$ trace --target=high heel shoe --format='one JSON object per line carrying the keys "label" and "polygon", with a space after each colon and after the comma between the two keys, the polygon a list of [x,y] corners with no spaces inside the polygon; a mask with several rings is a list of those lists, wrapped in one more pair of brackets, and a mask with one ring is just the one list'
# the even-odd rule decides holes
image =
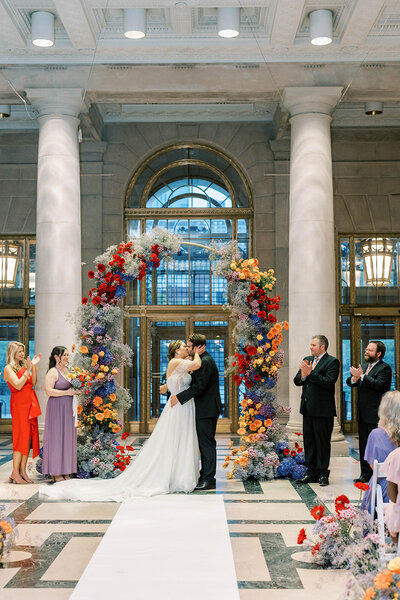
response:
{"label": "high heel shoe", "polygon": [[22,479],[22,477],[21,476],[22,481],[17,481],[13,478],[10,475],[9,478],[9,483],[15,484],[19,485],[17,484],[27,484],[27,482],[26,481]]}

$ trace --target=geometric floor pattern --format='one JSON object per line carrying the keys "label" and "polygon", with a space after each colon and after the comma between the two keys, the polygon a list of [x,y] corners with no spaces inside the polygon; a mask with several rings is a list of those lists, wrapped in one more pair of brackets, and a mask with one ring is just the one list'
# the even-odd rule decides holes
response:
{"label": "geometric floor pattern", "polygon": [[[358,494],[351,480],[359,474],[359,463],[353,457],[335,457],[331,459],[330,486],[322,488],[317,484],[300,485],[288,480],[275,480],[271,482],[244,482],[227,479],[222,464],[232,438],[228,436],[217,436],[218,457],[217,490],[209,493],[222,495],[230,534],[240,600],[339,600],[349,574],[345,571],[321,569],[312,564],[306,547],[296,545],[297,535],[302,526],[310,533],[314,522],[309,512],[317,496],[329,511],[337,494],[345,493],[353,501],[358,501]],[[0,571],[0,600],[64,600],[70,596],[119,507],[117,503],[95,502],[88,503],[48,501],[39,498],[37,484],[23,486],[7,484],[8,476],[11,471],[12,447],[10,436],[2,435],[0,439],[0,514],[13,516],[18,526],[19,535],[16,545]],[[139,450],[146,437],[132,436],[128,442]],[[150,582],[147,600],[152,600]]]}

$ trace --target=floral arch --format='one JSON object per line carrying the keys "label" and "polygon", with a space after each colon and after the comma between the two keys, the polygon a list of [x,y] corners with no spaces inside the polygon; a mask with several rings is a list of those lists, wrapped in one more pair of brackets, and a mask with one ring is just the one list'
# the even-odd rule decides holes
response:
{"label": "floral arch", "polygon": [[[115,476],[129,464],[130,458],[116,440],[123,429],[118,417],[118,412],[128,408],[131,401],[128,391],[116,383],[115,379],[122,366],[130,363],[132,351],[123,341],[122,319],[123,313],[122,301],[126,294],[125,282],[143,278],[150,271],[159,267],[162,260],[169,261],[183,243],[180,237],[160,228],[156,228],[133,241],[110,247],[95,260],[96,267],[87,274],[95,284],[85,297],[75,319],[77,337],[80,341],[74,355],[76,383],[80,389],[78,448],[78,476],[110,478]],[[278,414],[283,409],[277,403],[273,392],[284,355],[279,349],[284,331],[289,324],[278,322],[273,312],[279,309],[280,298],[271,294],[276,281],[272,270],[260,272],[257,259],[242,259],[236,243],[232,242],[221,247],[215,245],[208,248],[218,276],[225,277],[228,285],[228,303],[226,309],[237,315],[236,337],[238,350],[227,368],[237,385],[243,390],[238,432],[242,444],[226,457],[224,467],[229,467],[228,477],[270,479],[276,476],[300,477],[304,474],[303,455],[300,448],[290,455],[285,429],[278,423]]]}

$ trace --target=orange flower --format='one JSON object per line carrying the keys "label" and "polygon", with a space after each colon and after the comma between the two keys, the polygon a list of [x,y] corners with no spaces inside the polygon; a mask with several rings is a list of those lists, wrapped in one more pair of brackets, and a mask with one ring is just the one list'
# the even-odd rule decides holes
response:
{"label": "orange flower", "polygon": [[248,462],[248,459],[244,457],[243,457],[239,460],[239,464],[243,467],[246,467]]}
{"label": "orange flower", "polygon": [[265,419],[264,422],[264,426],[267,428],[271,426],[272,424],[272,420],[270,419]]}
{"label": "orange flower", "polygon": [[81,346],[80,348],[80,352],[83,354],[87,354],[88,353],[88,349],[87,346]]}
{"label": "orange flower", "polygon": [[78,415],[81,414],[83,409],[81,405],[78,405],[77,410]]}
{"label": "orange flower", "polygon": [[374,579],[374,584],[377,589],[379,589],[383,590],[388,588],[392,582],[392,574],[390,570],[386,569],[381,572],[377,573],[377,574]]}
{"label": "orange flower", "polygon": [[258,428],[262,426],[262,421],[258,419],[257,418],[254,422],[254,424],[256,427],[257,428]]}
{"label": "orange flower", "polygon": [[231,480],[233,479],[233,474],[229,472],[227,474],[227,478]]}
{"label": "orange flower", "polygon": [[370,587],[366,589],[365,594],[363,598],[363,600],[372,600],[376,595],[374,588]]}
{"label": "orange flower", "polygon": [[104,351],[101,351],[98,353],[100,357],[103,357],[104,355]]}
{"label": "orange flower", "polygon": [[387,567],[391,572],[396,574],[400,574],[400,557],[395,557],[395,558],[388,562]]}
{"label": "orange flower", "polygon": [[102,421],[104,419],[104,415],[101,413],[97,413],[95,416],[95,417],[98,421]]}
{"label": "orange flower", "polygon": [[246,431],[244,428],[239,428],[237,431],[238,435],[245,435]]}
{"label": "orange flower", "polygon": [[258,428],[256,424],[254,423],[256,422],[252,423],[251,423],[249,427],[251,431],[255,432],[255,430],[256,432]]}
{"label": "orange flower", "polygon": [[288,330],[289,326],[289,323],[286,321],[284,321],[283,324],[284,329],[287,330]]}
{"label": "orange flower", "polygon": [[0,527],[4,530],[6,534],[10,534],[13,530],[13,528],[11,524],[7,521],[3,520],[4,521],[0,521]]}
{"label": "orange flower", "polygon": [[238,450],[238,448],[234,448],[236,449],[232,449],[232,456],[235,456],[237,454]]}
{"label": "orange flower", "polygon": [[93,404],[97,407],[98,407],[102,404],[103,400],[102,399],[100,396],[96,396],[93,401]]}
{"label": "orange flower", "polygon": [[118,433],[121,429],[121,427],[117,425],[112,428],[113,433]]}
{"label": "orange flower", "polygon": [[105,377],[104,373],[99,373],[96,375],[96,379],[103,379]]}
{"label": "orange flower", "polygon": [[231,449],[233,445],[234,441],[233,443],[233,440],[232,440],[229,446],[229,449]]}
{"label": "orange flower", "polygon": [[104,413],[104,418],[108,419],[108,417],[109,419],[112,413],[111,412],[108,408],[104,410],[103,415]]}
{"label": "orange flower", "polygon": [[115,393],[111,393],[109,396],[110,399],[113,403],[116,399],[116,395]]}
{"label": "orange flower", "polygon": [[71,353],[73,353],[75,349],[76,345],[74,344],[73,344],[71,349]]}

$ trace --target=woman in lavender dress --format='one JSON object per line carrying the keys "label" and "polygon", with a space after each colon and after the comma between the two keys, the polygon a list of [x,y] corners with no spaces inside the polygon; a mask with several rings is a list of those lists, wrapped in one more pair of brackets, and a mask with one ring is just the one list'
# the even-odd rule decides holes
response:
{"label": "woman in lavender dress", "polygon": [[71,474],[77,472],[77,440],[73,407],[73,397],[76,393],[67,378],[68,352],[64,346],[58,346],[52,349],[49,361],[49,368],[45,380],[45,392],[49,396],[46,411],[43,453],[42,473],[51,475],[56,482],[65,479],[69,479]]}
{"label": "woman in lavender dress", "polygon": [[[384,462],[387,457],[397,446],[393,444],[390,438],[394,425],[393,415],[398,414],[395,410],[395,405],[399,405],[400,399],[400,395],[393,394],[392,392],[387,392],[382,398],[379,408],[379,420],[378,427],[371,432],[368,438],[364,456],[365,459],[372,467],[375,459],[380,463]],[[361,508],[370,512],[372,477],[369,483],[370,488],[364,495]],[[386,477],[379,477],[378,482],[382,488],[383,502],[388,504],[389,500],[387,493],[387,482]]]}

